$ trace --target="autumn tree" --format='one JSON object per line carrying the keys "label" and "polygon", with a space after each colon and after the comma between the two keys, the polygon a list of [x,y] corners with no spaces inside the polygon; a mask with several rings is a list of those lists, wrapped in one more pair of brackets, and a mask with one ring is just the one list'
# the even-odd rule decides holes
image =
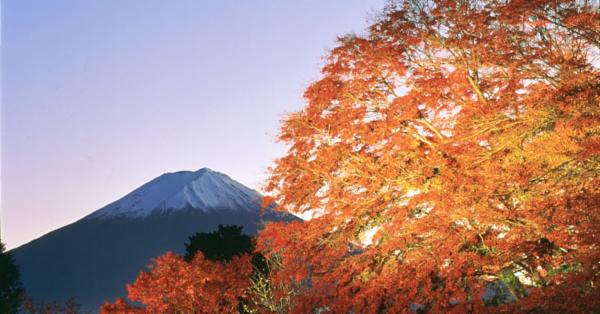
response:
{"label": "autumn tree", "polygon": [[44,302],[36,301],[29,297],[25,295],[22,300],[22,311],[19,313],[30,314],[76,314],[81,312],[81,307],[75,298],[70,298],[62,302],[55,301],[51,302]]}
{"label": "autumn tree", "polygon": [[344,35],[326,59],[322,77],[305,90],[306,107],[285,119],[278,139],[290,146],[286,155],[277,160],[266,188],[282,210],[313,217],[305,223],[272,224],[260,235],[258,248],[281,259],[281,268],[271,274],[271,281],[294,292],[293,311],[300,313],[314,312],[356,313],[521,311],[526,312],[587,312],[600,309],[600,16],[597,1],[533,0],[479,1],[411,0],[391,3],[364,35]]}
{"label": "autumn tree", "polygon": [[101,308],[101,313],[236,313],[249,303],[247,293],[253,277],[266,275],[266,262],[262,255],[254,252],[254,237],[243,234],[241,226],[230,225],[226,226],[219,225],[216,231],[196,233],[189,238],[189,243],[185,243],[186,253],[182,258],[170,252],[156,258],[146,271],[142,271],[134,283],[127,286],[129,299],[144,304],[142,308],[129,304],[124,298],[117,298],[114,303],[106,301]]}
{"label": "autumn tree", "polygon": [[101,307],[100,312],[102,314],[107,314],[111,313],[118,314],[131,314],[144,313],[148,312],[145,309],[131,305],[123,298],[117,298],[114,303],[109,303],[111,302],[105,301]]}
{"label": "autumn tree", "polygon": [[198,252],[190,262],[186,262],[184,258],[169,252],[164,255],[155,258],[148,271],[141,272],[133,284],[128,285],[128,299],[144,304],[144,309],[139,309],[129,306],[121,299],[112,304],[107,302],[101,308],[102,313],[211,313],[235,313],[238,309],[240,298],[244,296],[252,268],[249,255],[235,256],[227,263],[205,259],[202,252]]}

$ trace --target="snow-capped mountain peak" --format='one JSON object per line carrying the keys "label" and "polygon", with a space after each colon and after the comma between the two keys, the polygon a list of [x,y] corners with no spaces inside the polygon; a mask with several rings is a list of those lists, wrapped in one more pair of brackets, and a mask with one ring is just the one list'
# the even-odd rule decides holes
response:
{"label": "snow-capped mountain peak", "polygon": [[163,213],[176,210],[189,209],[206,211],[231,210],[255,210],[260,204],[261,194],[237,182],[226,175],[207,168],[203,168],[197,171],[184,171],[163,174],[138,188],[120,199],[92,213],[86,218],[105,218],[121,216],[141,218],[156,213]]}

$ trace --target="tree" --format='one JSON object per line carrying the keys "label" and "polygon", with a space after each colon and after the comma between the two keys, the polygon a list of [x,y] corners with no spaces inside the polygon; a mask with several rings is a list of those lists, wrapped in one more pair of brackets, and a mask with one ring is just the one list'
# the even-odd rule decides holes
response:
{"label": "tree", "polygon": [[137,307],[130,305],[122,298],[117,298],[114,303],[112,303],[105,301],[100,310],[100,314],[107,314],[111,313],[120,314],[129,314],[146,313],[145,309]]}
{"label": "tree", "polygon": [[243,226],[227,226],[219,225],[216,231],[208,233],[197,233],[189,238],[189,243],[185,243],[186,253],[184,259],[170,252],[156,258],[150,266],[148,271],[140,274],[134,283],[128,286],[128,299],[142,303],[146,307],[140,308],[129,305],[124,299],[119,298],[113,303],[105,302],[101,308],[101,313],[230,313],[237,312],[241,305],[246,294],[254,268],[265,271],[264,260],[261,255],[251,255],[254,249],[253,238],[242,233]]}
{"label": "tree", "polygon": [[128,305],[121,299],[112,304],[105,302],[101,309],[102,313],[136,312],[153,313],[233,313],[237,311],[241,297],[243,297],[248,286],[248,279],[252,270],[249,255],[235,256],[227,263],[205,259],[202,252],[198,252],[191,262],[186,262],[183,258],[170,252],[156,258],[150,267],[149,271],[141,273],[133,284],[127,286],[129,299],[146,305],[143,309],[137,309]]}
{"label": "tree", "polygon": [[208,233],[197,233],[190,237],[190,242],[185,244],[186,250],[185,258],[169,252],[154,259],[148,270],[141,272],[133,284],[127,286],[129,299],[144,304],[143,308],[130,305],[122,298],[117,298],[114,303],[106,301],[100,309],[100,313],[234,313],[242,309],[244,304],[249,303],[245,299],[252,276],[267,275],[266,263],[261,254],[254,254],[254,239],[242,233],[243,226],[219,226],[216,231]]}
{"label": "tree", "polygon": [[252,237],[242,233],[243,226],[227,225],[219,225],[216,231],[208,233],[197,233],[189,238],[189,243],[185,244],[186,251],[185,258],[186,261],[191,261],[197,252],[201,251],[206,259],[216,261],[220,261],[225,262],[230,261],[232,257],[252,253],[254,247]]}
{"label": "tree", "polygon": [[6,252],[4,244],[0,241],[0,313],[18,313],[21,305],[21,300],[24,291],[21,285],[19,271],[10,253]]}
{"label": "tree", "polygon": [[293,290],[289,289],[285,284],[277,283],[273,282],[270,276],[272,271],[276,271],[281,267],[280,259],[275,255],[268,259],[264,257],[261,253],[256,253],[253,257],[252,264],[254,268],[249,280],[250,284],[246,291],[246,296],[240,304],[239,312],[247,314],[264,313],[273,313],[282,314],[289,313],[292,308],[292,304]]}
{"label": "tree", "polygon": [[[587,312],[600,308],[600,80],[600,14],[597,2],[556,0],[516,1],[485,1],[409,0],[390,4],[365,35],[344,36],[328,56],[320,79],[305,90],[306,107],[285,119],[278,139],[290,146],[287,155],[277,160],[266,188],[282,210],[313,215],[306,223],[271,224],[259,235],[258,249],[281,259],[281,267],[270,275],[272,282],[294,290],[294,312],[450,312],[514,311]],[[486,292],[492,283],[511,297],[491,298]]]}
{"label": "tree", "polygon": [[70,298],[62,302],[37,302],[25,295],[24,295],[22,303],[23,311],[21,312],[28,314],[55,314],[59,313],[70,314],[75,314],[80,312],[81,305],[74,298]]}

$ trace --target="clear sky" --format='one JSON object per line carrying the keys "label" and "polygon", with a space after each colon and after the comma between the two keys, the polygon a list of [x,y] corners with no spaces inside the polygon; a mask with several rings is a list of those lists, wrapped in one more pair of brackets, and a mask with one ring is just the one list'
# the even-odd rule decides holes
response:
{"label": "clear sky", "polygon": [[74,221],[115,200],[162,173],[208,167],[225,173],[244,184],[259,190],[271,161],[284,153],[284,147],[274,141],[280,121],[286,113],[303,107],[302,92],[311,81],[318,79],[322,58],[335,44],[336,36],[364,30],[369,19],[384,6],[385,0],[354,0],[250,1],[238,0],[152,1],[144,0],[62,1],[2,0],[2,241],[12,248]]}

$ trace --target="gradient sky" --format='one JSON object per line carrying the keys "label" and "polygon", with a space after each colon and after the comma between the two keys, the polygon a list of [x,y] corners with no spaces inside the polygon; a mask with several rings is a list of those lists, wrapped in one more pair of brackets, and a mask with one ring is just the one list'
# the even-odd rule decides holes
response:
{"label": "gradient sky", "polygon": [[302,92],[309,83],[318,78],[323,55],[334,46],[336,35],[362,31],[375,13],[383,7],[385,0],[222,1],[120,1],[54,1],[4,0],[2,4],[2,241],[12,248],[74,221],[115,200],[162,173],[208,167],[225,173],[248,186],[259,189],[265,177],[265,169],[286,150],[274,141],[280,121],[286,113],[303,107]]}

